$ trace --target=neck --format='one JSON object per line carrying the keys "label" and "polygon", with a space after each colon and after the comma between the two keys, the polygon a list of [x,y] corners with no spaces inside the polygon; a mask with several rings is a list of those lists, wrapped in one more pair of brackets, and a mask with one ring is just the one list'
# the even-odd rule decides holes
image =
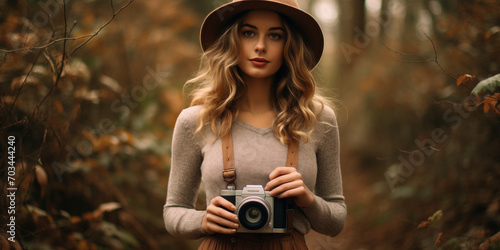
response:
{"label": "neck", "polygon": [[271,91],[273,82],[273,78],[258,79],[254,78],[247,77],[243,77],[244,82],[247,87],[245,95],[239,107],[241,111],[244,111],[256,114],[267,112],[274,110],[272,100],[272,95]]}

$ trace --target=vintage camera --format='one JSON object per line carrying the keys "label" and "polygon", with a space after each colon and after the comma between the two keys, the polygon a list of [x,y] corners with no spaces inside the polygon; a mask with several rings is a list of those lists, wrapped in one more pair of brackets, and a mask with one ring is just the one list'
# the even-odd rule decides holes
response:
{"label": "vintage camera", "polygon": [[286,198],[282,199],[270,196],[268,191],[265,191],[261,185],[248,185],[242,189],[244,190],[221,190],[221,196],[235,205],[236,209],[234,213],[238,216],[240,226],[236,232],[253,233],[284,233],[288,231],[289,221],[293,216],[293,210],[289,205]]}

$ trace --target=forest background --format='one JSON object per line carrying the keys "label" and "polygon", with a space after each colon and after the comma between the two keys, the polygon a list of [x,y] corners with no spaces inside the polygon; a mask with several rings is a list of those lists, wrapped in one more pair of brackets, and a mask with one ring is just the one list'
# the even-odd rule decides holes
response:
{"label": "forest background", "polygon": [[[130,1],[126,0],[78,1],[48,0],[1,0],[0,7],[0,249],[195,249],[200,242],[171,237],[164,228],[162,214],[169,175],[171,134],[178,114],[188,104],[183,85],[199,68],[200,47],[198,41],[199,28],[205,15],[224,1],[167,0]],[[341,163],[348,216],[344,231],[334,238],[311,232],[306,238],[310,249],[500,249],[500,107],[500,2],[491,0],[460,1],[456,0],[303,0],[298,3],[318,19],[325,34],[326,44],[324,56],[314,73],[319,84],[335,102],[341,136]],[[201,192],[196,207],[203,209],[204,198]]]}

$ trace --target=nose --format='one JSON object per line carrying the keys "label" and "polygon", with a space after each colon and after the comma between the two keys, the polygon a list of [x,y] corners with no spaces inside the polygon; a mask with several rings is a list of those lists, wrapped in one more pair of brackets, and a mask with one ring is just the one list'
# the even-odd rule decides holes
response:
{"label": "nose", "polygon": [[255,52],[260,53],[265,53],[266,51],[266,47],[265,36],[261,36],[257,41],[256,45],[255,46]]}

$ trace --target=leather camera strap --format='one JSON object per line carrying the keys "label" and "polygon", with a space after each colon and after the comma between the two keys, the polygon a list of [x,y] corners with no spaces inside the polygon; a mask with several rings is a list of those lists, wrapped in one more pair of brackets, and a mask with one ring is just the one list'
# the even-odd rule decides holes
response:
{"label": "leather camera strap", "polygon": [[[235,186],[234,182],[236,178],[236,174],[234,160],[234,154],[232,136],[231,132],[222,137],[223,166],[224,167],[223,172],[223,177],[226,182],[228,187],[231,185]],[[288,144],[288,148],[287,155],[286,166],[297,168],[298,160],[298,154],[299,146],[298,141],[294,140]]]}
{"label": "leather camera strap", "polygon": [[232,185],[234,185],[234,181],[236,177],[235,167],[234,160],[234,155],[232,137],[231,132],[229,132],[229,133],[222,137],[222,141],[223,163],[223,177],[227,184],[227,186]]}

